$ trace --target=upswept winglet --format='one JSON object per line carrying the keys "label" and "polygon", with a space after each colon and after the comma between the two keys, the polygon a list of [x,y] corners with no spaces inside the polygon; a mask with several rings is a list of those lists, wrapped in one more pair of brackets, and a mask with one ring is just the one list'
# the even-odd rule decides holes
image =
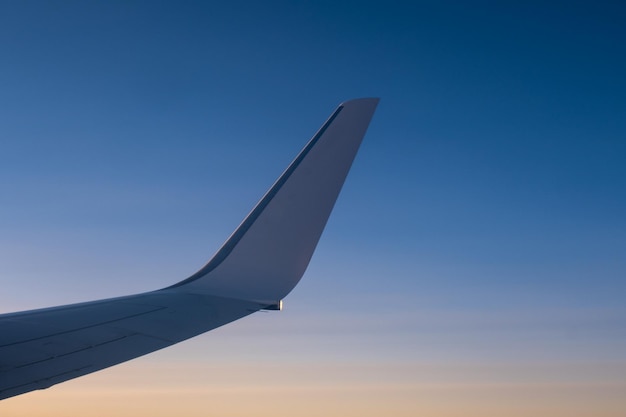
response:
{"label": "upswept winglet", "polygon": [[304,274],[378,103],[379,98],[363,98],[344,102],[339,106],[209,262],[191,277],[170,287],[232,298],[260,301],[275,304],[292,290]]}

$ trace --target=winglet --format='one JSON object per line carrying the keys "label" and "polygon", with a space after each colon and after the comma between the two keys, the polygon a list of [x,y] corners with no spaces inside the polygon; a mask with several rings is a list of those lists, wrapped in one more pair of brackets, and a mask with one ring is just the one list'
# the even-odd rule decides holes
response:
{"label": "winglet", "polygon": [[292,290],[302,277],[314,251],[378,103],[378,98],[364,98],[344,102],[337,108],[235,231],[207,264],[192,276],[171,287],[187,291],[198,291],[231,298],[262,301],[271,304],[278,302]]}

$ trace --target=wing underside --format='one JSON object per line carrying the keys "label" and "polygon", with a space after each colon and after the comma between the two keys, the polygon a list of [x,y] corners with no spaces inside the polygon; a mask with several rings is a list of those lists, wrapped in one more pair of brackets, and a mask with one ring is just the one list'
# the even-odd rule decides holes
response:
{"label": "wing underside", "polygon": [[2,330],[0,353],[0,400],[37,389],[43,389],[55,384],[111,366],[166,347],[246,316],[263,308],[258,303],[200,294],[188,294],[176,291],[161,290],[151,293],[22,313],[7,314],[1,317],[0,326]]}

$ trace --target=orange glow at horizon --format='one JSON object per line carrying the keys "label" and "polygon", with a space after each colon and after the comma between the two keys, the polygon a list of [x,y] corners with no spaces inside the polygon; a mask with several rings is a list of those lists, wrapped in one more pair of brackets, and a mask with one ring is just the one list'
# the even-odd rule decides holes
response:
{"label": "orange glow at horizon", "polygon": [[161,364],[143,361],[60,385],[48,390],[20,396],[0,402],[0,413],[4,416],[21,416],[55,417],[73,414],[94,417],[117,415],[150,416],[154,417],[175,415],[196,416],[214,415],[227,416],[272,416],[278,413],[299,416],[379,416],[384,413],[396,416],[524,416],[535,415],[617,417],[622,415],[626,405],[626,377],[626,364],[583,365],[579,364],[548,365],[544,364],[513,365],[473,364],[358,364],[340,365],[331,363],[319,364],[203,364],[199,365],[184,361]]}

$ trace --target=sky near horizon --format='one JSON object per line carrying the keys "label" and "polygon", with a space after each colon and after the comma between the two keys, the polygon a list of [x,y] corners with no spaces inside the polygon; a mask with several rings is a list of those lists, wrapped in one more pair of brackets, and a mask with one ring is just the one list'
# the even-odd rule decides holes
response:
{"label": "sky near horizon", "polygon": [[356,97],[381,96],[381,102],[305,277],[285,301],[285,311],[257,314],[142,358],[41,391],[0,401],[0,415],[38,417],[81,416],[276,416],[381,416],[623,416],[626,409],[626,30],[626,7],[618,2],[316,2],[6,1],[0,4],[0,312],[11,312],[129,294],[160,288],[190,276],[212,255],[340,102]]}

